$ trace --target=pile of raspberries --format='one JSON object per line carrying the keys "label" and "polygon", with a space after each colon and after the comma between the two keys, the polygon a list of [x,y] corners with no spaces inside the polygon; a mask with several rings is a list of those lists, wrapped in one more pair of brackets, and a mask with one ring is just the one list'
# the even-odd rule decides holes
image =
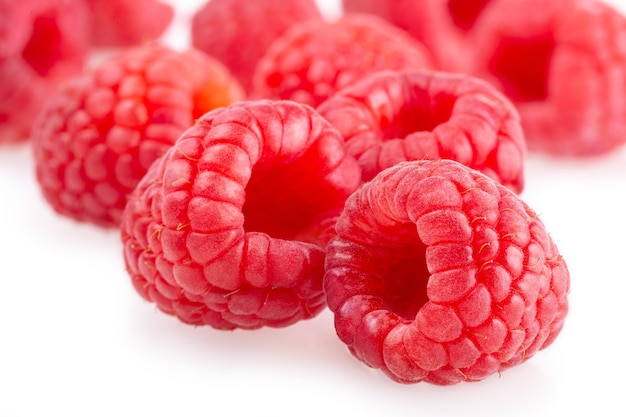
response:
{"label": "pile of raspberries", "polygon": [[355,358],[402,384],[424,382],[441,385],[478,381],[522,363],[552,343],[562,330],[568,310],[569,271],[542,220],[523,200],[525,158],[530,151],[559,157],[588,157],[612,152],[626,143],[626,17],[598,0],[418,0],[405,2],[344,0],[341,16],[323,16],[314,0],[211,0],[196,10],[188,26],[191,44],[181,51],[160,42],[175,13],[169,5],[152,0],[0,0],[0,142],[28,142],[33,150],[37,180],[46,202],[60,215],[105,228],[119,229],[127,273],[139,295],[184,323],[224,330],[286,327],[330,309],[337,335]]}

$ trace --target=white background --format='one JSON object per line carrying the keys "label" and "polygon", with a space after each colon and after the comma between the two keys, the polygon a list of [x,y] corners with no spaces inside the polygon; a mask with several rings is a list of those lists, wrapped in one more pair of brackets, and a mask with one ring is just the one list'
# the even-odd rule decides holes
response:
{"label": "white background", "polygon": [[[42,198],[35,180],[29,145],[0,145],[0,152],[0,416],[206,416],[336,416],[552,416],[573,413],[597,416],[625,416],[624,387],[626,364],[624,353],[626,274],[626,147],[595,159],[556,159],[530,153],[527,159],[524,200],[538,212],[569,265],[571,276],[571,309],[564,330],[554,344],[520,366],[475,384],[462,383],[444,388],[426,384],[400,385],[355,360],[335,335],[330,311],[285,329],[224,332],[205,327],[190,327],[160,312],[136,294],[124,269],[119,234],[56,216]],[[180,2],[176,23],[164,38],[172,44],[186,45],[188,18],[202,1]],[[338,13],[338,2],[320,2],[325,13]]]}

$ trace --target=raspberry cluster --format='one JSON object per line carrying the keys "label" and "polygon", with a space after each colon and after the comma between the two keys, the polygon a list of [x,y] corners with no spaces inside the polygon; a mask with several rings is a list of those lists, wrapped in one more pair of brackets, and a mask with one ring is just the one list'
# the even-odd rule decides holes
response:
{"label": "raspberry cluster", "polygon": [[[332,19],[323,15],[313,0],[268,1],[210,0],[197,10],[189,23],[190,45],[184,50],[171,49],[159,40],[174,16],[172,7],[153,0],[0,1],[0,133],[3,139],[31,138],[37,181],[47,204],[64,217],[119,230],[125,268],[138,295],[184,323],[226,330],[288,326],[331,309],[338,338],[357,359],[400,383],[424,382],[441,385],[480,380],[525,362],[557,339],[567,316],[570,279],[567,265],[541,220],[523,200],[525,159],[529,151],[542,150],[562,155],[587,155],[611,151],[626,140],[625,104],[621,95],[626,78],[624,18],[613,9],[592,0],[553,0],[549,5],[532,0],[390,2],[381,0],[343,1],[344,14]],[[100,47],[120,48],[84,66],[92,51]]]}

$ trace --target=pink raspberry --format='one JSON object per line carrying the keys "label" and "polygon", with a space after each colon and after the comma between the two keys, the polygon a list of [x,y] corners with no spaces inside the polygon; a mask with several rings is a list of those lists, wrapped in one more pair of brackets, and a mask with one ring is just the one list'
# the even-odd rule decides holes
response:
{"label": "pink raspberry", "polygon": [[345,139],[348,151],[357,158],[363,170],[363,180],[370,180],[380,171],[402,161],[428,159],[453,159],[480,171],[518,192],[522,192],[524,181],[523,172],[525,153],[525,141],[517,111],[508,99],[489,84],[477,78],[466,75],[420,70],[386,71],[373,74],[341,90],[318,107],[318,111],[340,131]]}
{"label": "pink raspberry", "polygon": [[433,53],[435,65],[438,69],[455,72],[463,72],[467,70],[471,62],[474,47],[468,36],[472,31],[476,22],[487,6],[498,1],[492,0],[421,0],[417,1],[401,0],[393,2],[386,0],[342,0],[345,12],[354,12],[371,13],[381,17],[400,28],[405,30],[422,43]]}
{"label": "pink raspberry", "polygon": [[57,86],[82,71],[88,48],[88,13],[82,1],[69,2],[64,0],[25,0],[21,1],[7,0],[0,0],[0,142],[19,141],[28,138],[32,122],[41,109],[42,104]]}
{"label": "pink raspberry", "polygon": [[431,68],[431,58],[427,49],[403,31],[375,16],[362,14],[348,14],[331,22],[317,20],[299,23],[295,25],[272,44],[258,63],[254,78],[254,96],[276,99],[289,99],[316,106],[342,88],[366,75],[380,70],[414,68]]}
{"label": "pink raspberry", "polygon": [[0,57],[14,56],[20,54],[23,47],[27,42],[30,34],[31,24],[31,19],[28,7],[22,7],[14,0],[0,0]]}
{"label": "pink raspberry", "polygon": [[174,12],[172,6],[157,0],[85,0],[90,9],[91,21],[91,40],[93,45],[101,47],[122,46],[133,46],[157,39],[163,34],[173,20]]}
{"label": "pink raspberry", "polygon": [[494,3],[486,9],[474,31],[475,63],[472,73],[485,78],[500,88],[512,100],[519,110],[529,149],[560,155],[577,155],[582,156],[609,152],[626,142],[626,107],[624,103],[626,72],[626,49],[622,40],[626,37],[626,19],[613,8],[600,1],[588,0],[558,0],[547,2],[539,0],[511,0]]}
{"label": "pink raspberry", "polygon": [[17,4],[27,8],[30,21],[24,24],[29,24],[29,37],[21,46],[20,54],[23,60],[38,74],[43,78],[57,82],[62,82],[82,71],[89,45],[87,36],[88,12],[82,1],[69,2],[64,0],[26,0]]}
{"label": "pink raspberry", "polygon": [[333,313],[337,334],[355,357],[400,383],[426,382],[445,385],[466,381],[478,381],[522,363],[552,343],[561,331],[568,311],[569,272],[553,241],[537,215],[512,191],[479,172],[452,160],[401,162],[383,171],[351,196],[337,222],[337,236],[327,246],[324,285],[329,307]]}
{"label": "pink raspberry", "polygon": [[0,58],[0,142],[12,142],[23,141],[29,137],[33,120],[41,110],[42,105],[53,92],[53,87],[37,74],[33,70],[28,64],[18,57]]}
{"label": "pink raspberry", "polygon": [[270,0],[212,0],[207,2],[195,14],[192,21],[192,44],[197,48],[222,61],[230,69],[247,91],[252,89],[252,78],[257,62],[271,43],[288,29],[294,23],[310,19],[321,19],[321,14],[314,0],[284,0],[280,1]]}
{"label": "pink raspberry", "polygon": [[193,121],[209,110],[230,104],[242,98],[244,91],[221,63],[196,50],[178,52],[159,45],[145,45],[126,50],[103,61],[82,77],[71,81],[51,98],[33,128],[33,144],[37,178],[45,199],[59,213],[81,221],[89,221],[102,226],[117,227],[128,196],[153,161],[165,152]]}
{"label": "pink raspberry", "polygon": [[263,326],[282,327],[316,315],[326,306],[322,286],[326,237],[318,234],[327,220],[337,216],[346,198],[360,185],[360,170],[356,161],[346,153],[340,134],[312,108],[294,102],[259,100],[239,103],[207,113],[182,135],[160,160],[154,164],[138,185],[124,212],[121,232],[127,269],[138,293],[166,313],[174,315],[183,322],[196,325],[208,325],[218,329],[255,329]]}

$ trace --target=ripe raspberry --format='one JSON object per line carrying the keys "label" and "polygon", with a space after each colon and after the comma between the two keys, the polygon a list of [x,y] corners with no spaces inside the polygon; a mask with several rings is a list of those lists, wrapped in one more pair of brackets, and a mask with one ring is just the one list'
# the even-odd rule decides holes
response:
{"label": "ripe raspberry", "polygon": [[360,184],[360,170],[356,161],[345,152],[342,138],[334,128],[310,107],[293,102],[260,100],[239,103],[210,112],[197,121],[149,171],[139,184],[125,209],[121,228],[125,262],[135,288],[146,299],[186,323],[211,326],[218,329],[280,327],[315,316],[326,306],[322,286],[325,240],[314,233],[326,221],[339,213],[345,200]]}
{"label": "ripe raspberry", "polygon": [[118,226],[127,197],[152,162],[169,148],[182,132],[193,124],[194,119],[214,108],[227,105],[242,98],[243,91],[222,64],[198,51],[177,52],[159,45],[143,45],[112,56],[81,77],[69,83],[52,97],[33,128],[33,144],[37,177],[45,198],[57,212],[77,220],[88,221],[104,226]]}
{"label": "ripe raspberry", "polygon": [[521,363],[552,343],[561,330],[568,310],[569,273],[566,265],[542,223],[531,209],[512,191],[477,171],[451,160],[402,162],[382,172],[350,197],[337,223],[337,237],[328,244],[324,282],[329,307],[334,314],[337,334],[354,356],[369,366],[380,369],[393,380],[403,383],[426,382],[443,385],[480,380]]}
{"label": "ripe raspberry", "polygon": [[40,112],[42,104],[52,93],[52,86],[33,71],[31,67],[20,58],[13,57],[9,58],[0,58],[0,142],[14,142],[26,139],[29,135],[33,119]]}
{"label": "ripe raspberry", "polygon": [[525,141],[517,112],[508,99],[486,82],[466,75],[420,70],[385,71],[374,74],[340,91],[318,107],[318,111],[342,133],[349,152],[357,158],[363,170],[363,180],[370,180],[380,171],[402,161],[428,159],[453,159],[480,171],[518,192],[523,190],[523,168],[525,153]]}
{"label": "ripe raspberry", "polygon": [[[88,49],[88,11],[82,1],[50,0],[37,1],[33,0],[26,0],[23,5],[28,8],[28,14],[30,18],[29,37],[21,47],[21,58],[38,74],[43,78],[57,82],[62,82],[82,71]],[[18,5],[23,2],[17,2],[16,7],[24,7]]]}
{"label": "ripe raspberry", "polygon": [[207,2],[195,14],[192,21],[192,45],[224,62],[248,92],[252,87],[252,76],[257,63],[271,42],[282,34],[294,23],[310,19],[321,19],[321,14],[314,0],[284,0],[280,1],[270,0],[212,0]]}
{"label": "ripe raspberry", "polygon": [[377,17],[363,14],[349,14],[331,22],[317,20],[296,24],[271,45],[259,62],[254,77],[254,92],[255,96],[277,99],[289,99],[314,106],[318,105],[338,90],[366,75],[384,69],[431,68],[430,55],[425,48],[406,33]]}
{"label": "ripe raspberry", "polygon": [[22,7],[14,0],[0,0],[0,57],[14,56],[19,55],[24,44],[26,44],[29,35],[31,24],[31,19],[27,7]]}
{"label": "ripe raspberry", "polygon": [[468,36],[471,32],[478,18],[488,5],[497,1],[493,0],[421,0],[417,1],[401,0],[393,2],[386,0],[342,0],[345,12],[354,12],[371,13],[381,17],[400,28],[405,30],[422,43],[432,52],[435,64],[438,69],[455,72],[462,72],[466,71],[471,62],[473,45]]}
{"label": "ripe raspberry", "polygon": [[172,21],[174,13],[172,6],[157,0],[85,0],[90,8],[91,20],[91,38],[93,45],[102,47],[121,46],[134,46],[156,39],[163,34]]}
{"label": "ripe raspberry", "polygon": [[576,155],[583,156],[611,151],[626,142],[626,107],[623,99],[626,76],[626,51],[623,40],[626,35],[626,19],[614,9],[600,1],[586,0],[560,0],[545,2],[538,0],[512,0],[494,3],[486,9],[474,32],[477,47],[474,74],[485,78],[503,90],[518,108],[530,150],[543,151],[558,155]]}
{"label": "ripe raspberry", "polygon": [[23,140],[28,137],[32,121],[40,111],[44,101],[58,85],[81,71],[85,60],[88,47],[87,24],[88,15],[85,6],[81,1],[47,0],[43,1],[27,0],[22,1],[0,0],[0,142],[6,142]]}

